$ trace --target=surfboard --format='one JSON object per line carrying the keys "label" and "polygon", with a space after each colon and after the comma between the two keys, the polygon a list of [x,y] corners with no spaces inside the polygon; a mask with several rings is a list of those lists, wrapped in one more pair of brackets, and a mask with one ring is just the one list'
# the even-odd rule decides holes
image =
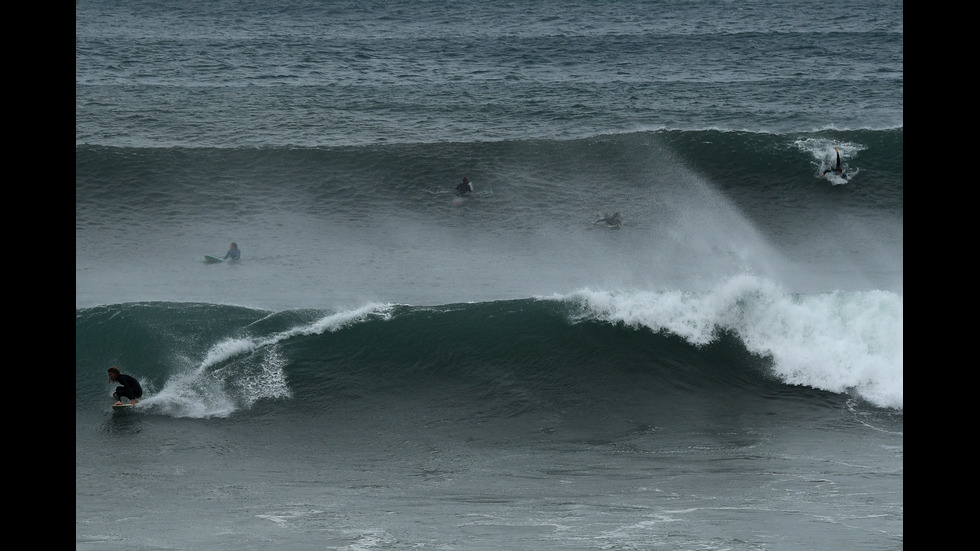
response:
{"label": "surfboard", "polygon": [[133,407],[133,403],[125,403],[121,404],[113,404],[113,406],[112,406],[114,410],[130,408]]}
{"label": "surfboard", "polygon": [[216,257],[208,255],[204,255],[204,261],[207,263],[218,263],[223,262],[223,259]]}

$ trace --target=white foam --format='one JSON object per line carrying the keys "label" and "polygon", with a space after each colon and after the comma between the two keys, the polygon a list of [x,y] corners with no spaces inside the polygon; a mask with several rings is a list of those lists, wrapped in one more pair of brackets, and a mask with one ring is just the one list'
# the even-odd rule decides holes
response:
{"label": "white foam", "polygon": [[605,292],[587,289],[554,298],[579,301],[585,306],[582,317],[623,323],[633,327],[644,327],[656,332],[664,331],[681,337],[696,346],[711,343],[722,329],[739,336],[749,351],[773,359],[773,373],[787,383],[837,392],[853,392],[878,406],[901,409],[903,405],[903,297],[890,291],[840,291],[812,294],[788,294],[771,281],[756,276],[740,275],[728,279],[707,290],[698,292],[664,291]]}

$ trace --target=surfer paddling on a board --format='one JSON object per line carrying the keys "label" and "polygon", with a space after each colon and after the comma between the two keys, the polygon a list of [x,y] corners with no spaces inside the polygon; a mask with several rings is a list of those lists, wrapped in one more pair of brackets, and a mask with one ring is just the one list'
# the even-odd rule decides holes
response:
{"label": "surfer paddling on a board", "polygon": [[841,162],[840,154],[838,149],[839,148],[835,147],[836,157],[836,164],[832,167],[825,170],[822,174],[817,177],[822,178],[828,173],[833,172],[837,175],[843,178],[847,178],[843,173]]}
{"label": "surfer paddling on a board", "polygon": [[605,223],[608,227],[613,228],[620,228],[622,221],[619,212],[615,212],[613,216],[604,215],[593,223],[593,225],[597,225],[601,223]]}
{"label": "surfer paddling on a board", "polygon": [[222,259],[223,260],[230,258],[232,261],[236,261],[240,259],[241,253],[236,242],[232,242],[229,249],[226,254]]}
{"label": "surfer paddling on a board", "polygon": [[108,368],[108,376],[110,381],[119,383],[122,386],[118,386],[113,394],[117,401],[114,405],[123,405],[122,398],[128,398],[131,404],[135,405],[144,392],[138,380],[131,376],[125,374],[121,374],[117,367],[113,366]]}

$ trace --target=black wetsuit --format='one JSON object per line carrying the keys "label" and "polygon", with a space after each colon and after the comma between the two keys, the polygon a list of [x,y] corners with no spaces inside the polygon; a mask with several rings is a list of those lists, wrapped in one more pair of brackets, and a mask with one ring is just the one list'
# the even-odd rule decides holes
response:
{"label": "black wetsuit", "polygon": [[605,222],[609,227],[616,228],[620,227],[621,223],[621,218],[617,212],[615,215],[611,217],[607,216],[595,221],[593,225]]}
{"label": "black wetsuit", "polygon": [[112,396],[119,402],[123,396],[132,400],[142,397],[143,391],[139,382],[134,377],[123,374],[118,374],[115,381],[123,386],[118,386]]}
{"label": "black wetsuit", "polygon": [[466,194],[472,192],[472,187],[469,182],[465,182],[457,185],[456,188],[457,195],[461,196]]}
{"label": "black wetsuit", "polygon": [[822,175],[826,175],[828,173],[833,172],[836,174],[843,176],[839,151],[837,151],[836,158],[836,165],[833,167],[825,170]]}

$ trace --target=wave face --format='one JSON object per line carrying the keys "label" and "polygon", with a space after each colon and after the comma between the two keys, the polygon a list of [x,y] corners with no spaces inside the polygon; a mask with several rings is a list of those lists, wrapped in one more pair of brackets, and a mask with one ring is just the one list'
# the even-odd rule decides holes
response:
{"label": "wave face", "polygon": [[793,394],[799,401],[823,405],[836,392],[876,407],[902,409],[901,300],[886,292],[840,292],[809,296],[790,296],[757,279],[744,276],[702,295],[678,292],[615,293],[583,291],[560,297],[426,307],[372,305],[336,313],[301,311],[268,312],[230,306],[171,303],[113,305],[79,310],[76,317],[77,407],[101,410],[111,389],[100,374],[107,359],[140,378],[148,388],[143,407],[172,417],[226,417],[271,408],[318,416],[341,410],[379,410],[408,402],[427,407],[443,402],[450,415],[462,421],[548,414],[570,410],[632,417],[631,410],[652,407],[675,411],[683,404],[740,397],[739,406],[753,410],[774,394]]}

